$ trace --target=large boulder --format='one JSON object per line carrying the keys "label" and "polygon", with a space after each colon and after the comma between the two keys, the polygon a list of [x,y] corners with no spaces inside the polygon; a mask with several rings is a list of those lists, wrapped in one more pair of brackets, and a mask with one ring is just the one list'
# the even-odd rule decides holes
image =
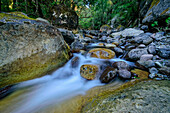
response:
{"label": "large boulder", "polygon": [[73,32],[65,29],[58,28],[60,32],[61,32],[63,36],[65,41],[69,44],[70,44],[74,41],[74,37],[75,37],[73,33],[71,33]]}
{"label": "large boulder", "polygon": [[[69,47],[65,42],[61,34],[58,30],[58,29],[54,27],[47,24],[43,24],[43,23],[26,17],[25,22],[24,19],[25,17],[20,16],[16,15],[16,16],[9,14],[0,13],[1,21],[0,31],[0,87],[1,87],[12,84],[31,79],[42,76],[64,64],[69,58],[68,51],[69,53]],[[15,20],[15,22],[8,21],[10,16],[11,20]]]}
{"label": "large boulder", "polygon": [[53,12],[52,17],[52,19],[51,20],[53,25],[59,27],[72,29],[76,29],[78,26],[78,16],[75,11],[68,7],[64,5],[60,5],[58,6],[54,6],[52,9],[52,14]]}
{"label": "large boulder", "polygon": [[170,14],[170,4],[169,0],[153,0],[150,6],[150,7],[145,15],[144,20],[143,18],[142,23],[149,23],[159,19],[168,17]]}

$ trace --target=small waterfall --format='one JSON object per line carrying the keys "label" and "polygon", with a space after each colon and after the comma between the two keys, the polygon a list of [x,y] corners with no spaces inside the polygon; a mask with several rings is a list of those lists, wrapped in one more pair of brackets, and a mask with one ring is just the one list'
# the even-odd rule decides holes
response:
{"label": "small waterfall", "polygon": [[[74,54],[74,57],[65,64],[66,65],[62,67],[57,70],[50,75],[43,76],[43,77],[23,82],[12,87],[17,90],[17,92],[24,90],[22,94],[16,97],[12,100],[13,103],[10,109],[10,113],[32,113],[37,112],[41,109],[47,106],[55,104],[60,103],[63,101],[71,98],[78,95],[84,95],[86,91],[93,87],[98,86],[104,85],[98,80],[93,80],[89,81],[85,79],[80,76],[80,67],[84,64],[89,64],[102,65],[104,64],[106,60],[102,59],[94,58],[90,57],[86,57],[80,54]],[[73,67],[71,62],[73,58],[74,58],[78,56],[79,60],[77,67]],[[124,60],[118,58],[107,60],[107,61],[111,62],[120,61],[124,61],[128,63],[131,63]],[[2,111],[5,113],[9,112],[7,107],[7,111]]]}

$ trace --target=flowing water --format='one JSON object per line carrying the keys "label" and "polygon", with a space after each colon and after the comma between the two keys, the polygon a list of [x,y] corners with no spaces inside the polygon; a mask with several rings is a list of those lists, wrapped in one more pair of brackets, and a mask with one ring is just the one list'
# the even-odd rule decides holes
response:
{"label": "flowing water", "polygon": [[[104,85],[98,80],[92,80],[90,81],[85,79],[80,76],[80,69],[81,65],[86,64],[88,64],[103,65],[106,60],[101,59],[86,57],[80,54],[74,54],[73,58],[78,57],[79,61],[77,67],[72,67],[72,65],[71,60],[67,62],[64,66],[60,68],[50,75],[47,75],[43,77],[23,82],[16,85],[10,88],[16,90],[9,95],[10,98],[8,99],[8,96],[0,100],[0,112],[7,113],[33,113],[47,106],[49,106],[53,104],[59,103],[63,101],[71,98],[78,95],[83,95],[87,92],[86,91],[93,87],[98,86]],[[125,61],[121,59],[116,58],[118,59],[112,59],[106,61],[112,62],[119,61]],[[3,103],[3,100],[7,99],[9,103]]]}

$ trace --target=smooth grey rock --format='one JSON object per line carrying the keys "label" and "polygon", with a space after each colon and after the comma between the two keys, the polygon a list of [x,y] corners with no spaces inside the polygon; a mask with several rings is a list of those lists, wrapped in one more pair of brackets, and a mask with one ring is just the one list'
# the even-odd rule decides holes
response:
{"label": "smooth grey rock", "polygon": [[155,56],[156,52],[156,48],[155,44],[153,44],[151,43],[148,47],[148,51],[150,54],[154,54]]}
{"label": "smooth grey rock", "polygon": [[137,30],[133,28],[128,28],[124,30],[119,32],[114,33],[110,34],[113,36],[111,37],[120,36],[126,37],[129,36],[137,36],[142,33],[144,33],[144,31],[142,30]]}
{"label": "smooth grey rock", "polygon": [[142,67],[148,68],[156,66],[155,65],[154,61],[150,60],[146,61],[139,61],[141,60],[137,61],[137,65],[138,63],[139,67],[143,68]]}
{"label": "smooth grey rock", "polygon": [[158,51],[158,55],[163,58],[168,58],[166,59],[170,58],[170,48],[159,48]]}
{"label": "smooth grey rock", "polygon": [[146,48],[142,49],[132,49],[128,54],[129,59],[134,60],[138,60],[142,55],[147,54],[148,54],[148,53]]}
{"label": "smooth grey rock", "polygon": [[115,53],[119,55],[123,54],[123,50],[121,48],[115,47],[114,49]]}
{"label": "smooth grey rock", "polygon": [[131,72],[127,71],[129,70],[124,69],[120,69],[119,71],[118,69],[118,73],[121,78],[127,79],[131,78]]}
{"label": "smooth grey rock", "polygon": [[152,75],[153,73],[156,74],[158,73],[158,70],[154,67],[153,67],[149,69],[149,71]]}
{"label": "smooth grey rock", "polygon": [[147,61],[152,59],[153,57],[153,55],[151,54],[145,54],[141,56],[140,59],[142,61]]}
{"label": "smooth grey rock", "polygon": [[156,75],[154,74],[156,73],[151,73],[150,75],[149,73],[149,78],[153,79]]}
{"label": "smooth grey rock", "polygon": [[130,68],[130,67],[126,62],[122,61],[117,61],[119,62],[115,62],[111,65],[114,67],[120,69],[118,70],[123,69],[129,70]]}
{"label": "smooth grey rock", "polygon": [[170,76],[170,67],[163,66],[163,67],[159,69],[159,72],[168,76]]}

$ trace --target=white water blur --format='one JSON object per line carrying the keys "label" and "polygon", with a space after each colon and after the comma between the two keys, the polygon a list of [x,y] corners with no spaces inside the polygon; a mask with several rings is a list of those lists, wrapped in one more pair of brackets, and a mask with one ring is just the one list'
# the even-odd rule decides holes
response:
{"label": "white water blur", "polygon": [[[85,94],[86,91],[93,87],[103,85],[99,80],[95,80],[89,81],[86,80],[80,76],[80,69],[81,65],[86,64],[94,64],[98,65],[102,64],[104,60],[95,58],[85,57],[83,55],[79,54],[74,54],[74,57],[79,57],[79,63],[77,67],[73,68],[72,68],[71,64],[71,60],[67,62],[64,66],[55,71],[52,75],[47,75],[43,77],[23,82],[15,86],[16,89],[26,89],[29,91],[28,92],[21,95],[21,96],[17,98],[20,99],[19,103],[15,103],[19,105],[20,106],[16,108],[10,113],[33,113],[49,105],[59,103],[65,100],[75,96],[77,95],[81,95]],[[124,61],[126,60],[118,59],[111,59],[110,61]]]}
{"label": "white water blur", "polygon": [[[82,94],[83,95],[89,89],[93,87],[102,85],[99,80],[88,81],[81,77],[80,74],[80,69],[81,65],[88,63],[93,64],[98,64],[100,63],[100,59],[99,61],[94,60],[94,58],[86,58],[83,56],[79,54],[77,54],[73,55],[79,57],[79,63],[77,67],[76,68],[72,68],[71,65],[71,59],[70,61],[66,63],[66,65],[62,67],[57,70],[51,75],[47,75],[43,77],[32,80],[31,80],[24,82],[21,83],[14,87],[21,89],[27,88],[29,90],[26,94],[22,95],[22,100],[17,104],[20,104],[20,107],[16,108],[12,113],[31,113],[35,112],[40,109],[47,106],[47,105],[59,103],[74,96]],[[24,100],[23,98],[24,96]]]}

